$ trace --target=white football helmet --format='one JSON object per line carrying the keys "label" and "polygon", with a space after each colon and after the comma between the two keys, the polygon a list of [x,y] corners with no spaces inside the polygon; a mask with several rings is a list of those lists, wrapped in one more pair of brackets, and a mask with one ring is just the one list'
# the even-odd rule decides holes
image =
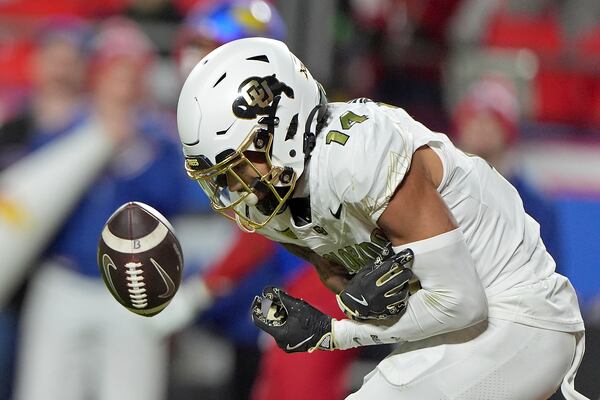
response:
{"label": "white football helmet", "polygon": [[[211,52],[196,65],[185,82],[179,98],[177,113],[178,128],[186,161],[186,169],[192,179],[197,180],[210,199],[215,210],[236,221],[243,228],[250,230],[261,228],[275,215],[283,209],[305,167],[305,161],[312,150],[317,122],[325,118],[326,98],[322,88],[305,67],[281,41],[263,38],[247,38],[230,42]],[[269,167],[268,174],[261,174],[256,167],[245,155],[246,151],[263,153]],[[250,165],[259,176],[254,182],[246,183],[235,172],[239,167]],[[236,179],[243,186],[240,191],[230,192],[227,185],[227,177]],[[263,192],[263,199],[258,202],[257,191]],[[253,207],[261,212],[254,212]]]}

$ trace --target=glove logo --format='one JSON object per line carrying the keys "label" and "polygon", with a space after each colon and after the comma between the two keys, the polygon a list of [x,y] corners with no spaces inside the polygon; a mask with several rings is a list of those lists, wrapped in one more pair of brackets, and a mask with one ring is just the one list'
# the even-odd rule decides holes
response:
{"label": "glove logo", "polygon": [[299,343],[293,346],[290,346],[288,343],[286,346],[286,350],[290,351],[294,350],[298,348],[307,342],[311,340],[314,336],[314,334]]}
{"label": "glove logo", "polygon": [[359,299],[355,297],[349,293],[346,292],[345,294],[352,299],[358,303],[366,307],[367,305],[368,307],[368,303],[364,297],[364,295],[361,295],[361,299]]}

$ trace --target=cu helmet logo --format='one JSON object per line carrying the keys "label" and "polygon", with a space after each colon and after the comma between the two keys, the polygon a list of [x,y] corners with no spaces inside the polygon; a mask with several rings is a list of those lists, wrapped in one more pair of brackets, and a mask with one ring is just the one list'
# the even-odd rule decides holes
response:
{"label": "cu helmet logo", "polygon": [[265,79],[260,83],[256,80],[251,80],[242,87],[241,92],[248,105],[252,107],[257,106],[261,108],[266,108],[272,101],[274,97],[272,92]]}
{"label": "cu helmet logo", "polygon": [[238,90],[239,95],[234,101],[232,105],[232,109],[234,113],[238,118],[253,119],[258,115],[268,115],[270,111],[270,106],[276,96],[280,96],[282,92],[289,98],[294,98],[294,93],[292,89],[284,83],[279,81],[274,75],[263,77],[251,77],[243,81]]}

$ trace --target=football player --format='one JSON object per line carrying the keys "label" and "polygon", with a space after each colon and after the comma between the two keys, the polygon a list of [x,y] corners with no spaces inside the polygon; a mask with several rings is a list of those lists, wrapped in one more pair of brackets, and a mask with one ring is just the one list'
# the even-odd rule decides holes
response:
{"label": "football player", "polygon": [[[188,279],[169,307],[169,312],[154,318],[161,329],[172,332],[187,324],[214,300],[217,304],[203,316],[215,323],[227,337],[232,338],[237,360],[232,378],[235,382],[235,396],[242,398],[249,397],[264,400],[292,400],[310,398],[314,400],[336,400],[345,397],[346,380],[352,360],[358,355],[358,351],[350,352],[322,353],[315,356],[301,355],[297,357],[288,357],[274,345],[257,347],[256,328],[246,315],[239,315],[232,311],[239,309],[238,305],[251,301],[253,294],[276,276],[286,290],[292,293],[301,293],[304,298],[310,298],[311,303],[326,311],[343,315],[313,270],[304,262],[297,262],[284,251],[266,238],[240,231],[225,255],[202,276]],[[200,3],[192,9],[182,25],[175,41],[174,53],[182,83],[195,65],[212,50],[232,40],[257,36],[283,40],[288,30],[276,7],[262,0],[236,0],[207,5]],[[287,388],[286,393],[282,393],[282,388]]]}
{"label": "football player", "polygon": [[190,73],[181,91],[178,107],[178,125],[188,173],[205,190],[217,212],[236,221],[243,230],[254,231],[282,244],[313,263],[325,285],[337,294],[338,303],[351,319],[336,320],[278,288],[267,287],[251,306],[254,323],[274,337],[278,345],[287,352],[344,349],[386,343],[399,344],[365,379],[361,388],[348,399],[425,399],[458,398],[539,399],[549,397],[560,386],[566,399],[582,399],[573,382],[584,348],[584,328],[574,289],[566,278],[554,272],[555,264],[539,236],[539,224],[525,213],[517,191],[481,158],[460,152],[444,134],[433,132],[409,116],[403,109],[362,99],[346,103],[327,103],[324,89],[282,42],[252,37],[229,43],[208,54]]}

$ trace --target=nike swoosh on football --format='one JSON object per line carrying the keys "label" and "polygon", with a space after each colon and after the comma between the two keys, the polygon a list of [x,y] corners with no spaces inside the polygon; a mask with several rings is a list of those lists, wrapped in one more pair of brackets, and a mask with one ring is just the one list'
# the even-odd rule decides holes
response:
{"label": "nike swoosh on football", "polygon": [[102,257],[102,263],[104,274],[109,285],[109,288],[113,294],[117,296],[120,300],[120,297],[113,282],[112,277],[110,273],[110,268],[113,268],[116,272],[117,267],[109,255],[105,253]]}
{"label": "nike swoosh on football", "polygon": [[156,269],[166,285],[166,289],[165,293],[157,296],[163,298],[169,298],[174,294],[175,290],[175,284],[173,281],[163,268],[152,258],[150,260]]}
{"label": "nike swoosh on football", "polygon": [[312,335],[301,342],[293,346],[291,346],[288,344],[286,345],[286,349],[289,350],[293,350],[298,348],[310,340],[314,337],[314,334]]}
{"label": "nike swoosh on football", "polygon": [[361,295],[361,299],[359,299],[348,293],[345,293],[346,295],[355,301],[364,306],[368,306],[368,302],[366,300],[363,295]]}
{"label": "nike swoosh on football", "polygon": [[333,217],[339,220],[341,216],[342,206],[342,204],[340,204],[336,212],[337,213],[333,213],[330,208],[329,210]]}

